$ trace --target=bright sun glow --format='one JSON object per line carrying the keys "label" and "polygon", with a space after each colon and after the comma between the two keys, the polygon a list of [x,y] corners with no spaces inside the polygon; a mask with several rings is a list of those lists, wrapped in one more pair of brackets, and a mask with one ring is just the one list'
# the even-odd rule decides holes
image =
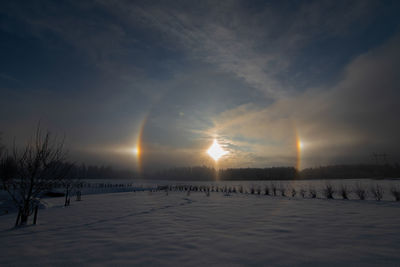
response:
{"label": "bright sun glow", "polygon": [[299,141],[299,144],[298,145],[301,150],[304,146],[303,142]]}
{"label": "bright sun glow", "polygon": [[215,139],[212,146],[208,149],[207,153],[216,161],[220,158],[228,153],[228,151],[223,150],[223,149],[218,143],[216,139]]}
{"label": "bright sun glow", "polygon": [[140,149],[137,147],[136,147],[132,149],[132,153],[137,156],[140,154]]}

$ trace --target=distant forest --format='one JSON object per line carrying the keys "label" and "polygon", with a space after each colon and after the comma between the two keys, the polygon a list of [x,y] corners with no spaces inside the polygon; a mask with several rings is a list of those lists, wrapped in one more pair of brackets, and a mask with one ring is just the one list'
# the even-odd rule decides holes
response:
{"label": "distant forest", "polygon": [[70,175],[76,177],[80,179],[131,179],[138,178],[137,172],[126,170],[118,170],[114,169],[110,166],[101,166],[91,165],[87,166],[84,164],[79,165],[73,165],[70,171]]}
{"label": "distant forest", "polygon": [[164,180],[175,180],[182,181],[186,180],[197,181],[230,180],[281,180],[304,179],[339,179],[372,178],[400,178],[400,164],[395,164],[375,165],[371,164],[339,165],[324,166],[304,169],[300,171],[293,167],[248,168],[232,168],[215,170],[215,168],[204,166],[184,167],[167,169],[148,174],[140,175],[133,171],[123,170],[116,170],[109,166],[87,166],[83,164],[73,166],[71,170],[71,174],[82,179],[133,179],[138,178]]}
{"label": "distant forest", "polygon": [[388,165],[378,165],[358,164],[356,165],[341,165],[323,166],[315,168],[309,168],[299,171],[293,167],[250,168],[236,168],[215,170],[217,169],[204,166],[198,167],[190,167],[176,168],[160,171],[149,177],[154,179],[179,180],[190,180],[209,181],[217,179],[220,180],[281,180],[304,179],[340,179],[373,178],[400,178],[400,164]]}

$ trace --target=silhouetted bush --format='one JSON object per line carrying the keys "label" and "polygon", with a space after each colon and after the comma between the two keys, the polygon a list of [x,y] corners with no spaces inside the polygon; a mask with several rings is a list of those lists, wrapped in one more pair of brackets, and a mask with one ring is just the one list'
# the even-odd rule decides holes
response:
{"label": "silhouetted bush", "polygon": [[260,195],[261,195],[261,187],[258,187],[257,190],[257,194]]}
{"label": "silhouetted bush", "polygon": [[348,200],[348,197],[349,191],[346,185],[342,184],[339,190],[339,192],[343,199]]}
{"label": "silhouetted bush", "polygon": [[392,186],[391,189],[391,191],[390,191],[393,196],[394,197],[396,201],[400,201],[400,188],[397,186]]}
{"label": "silhouetted bush", "polygon": [[305,199],[306,190],[303,188],[301,188],[299,192],[303,199],[304,197]]}
{"label": "silhouetted bush", "polygon": [[297,190],[296,192],[295,188],[292,188],[291,192],[291,196],[294,197],[296,196]]}
{"label": "silhouetted bush", "polygon": [[332,199],[334,198],[333,195],[335,191],[332,185],[328,183],[327,183],[324,188],[323,191],[324,196],[328,199]]}
{"label": "silhouetted bush", "polygon": [[269,195],[270,194],[269,190],[269,186],[267,184],[264,189],[265,195]]}
{"label": "silhouetted bush", "polygon": [[370,191],[375,199],[378,201],[380,201],[383,197],[384,191],[382,187],[380,185],[376,184],[375,186],[371,186]]}
{"label": "silhouetted bush", "polygon": [[309,189],[309,196],[312,198],[316,198],[317,197],[317,193],[315,188],[310,186]]}
{"label": "silhouetted bush", "polygon": [[354,192],[358,197],[361,200],[365,200],[367,196],[367,191],[360,185],[362,184],[357,183],[354,188]]}
{"label": "silhouetted bush", "polygon": [[271,183],[271,187],[273,195],[274,196],[278,195],[277,194],[277,188],[275,184],[276,183]]}
{"label": "silhouetted bush", "polygon": [[286,195],[286,189],[283,185],[279,185],[278,191],[280,192],[281,196],[285,197]]}

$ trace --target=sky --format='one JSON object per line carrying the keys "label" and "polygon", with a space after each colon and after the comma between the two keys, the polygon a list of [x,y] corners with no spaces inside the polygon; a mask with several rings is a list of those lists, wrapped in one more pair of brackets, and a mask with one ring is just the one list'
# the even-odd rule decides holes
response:
{"label": "sky", "polygon": [[[147,171],[173,167],[203,165],[224,168],[291,166],[302,168],[331,164],[374,163],[372,153],[386,153],[390,163],[400,161],[400,141],[399,104],[400,98],[400,1],[239,1],[117,1],[110,0],[76,1],[6,1],[0,2],[0,129],[2,141],[7,147],[14,142],[23,146],[39,124],[59,138],[64,137],[70,161],[107,165],[140,171]],[[227,153],[216,162],[206,152],[215,139]]]}

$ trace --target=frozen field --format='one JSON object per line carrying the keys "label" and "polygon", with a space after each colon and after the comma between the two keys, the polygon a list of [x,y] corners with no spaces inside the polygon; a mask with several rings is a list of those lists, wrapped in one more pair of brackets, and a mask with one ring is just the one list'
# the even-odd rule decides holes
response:
{"label": "frozen field", "polygon": [[204,192],[192,192],[189,196],[184,192],[135,192],[123,192],[121,193],[84,195],[81,202],[72,201],[70,207],[63,208],[63,198],[47,199],[48,208],[40,210],[37,225],[14,229],[10,229],[15,220],[15,214],[4,215],[0,217],[1,266],[86,266],[95,265],[118,266],[152,266],[157,265],[180,266],[341,266],[400,266],[400,203],[391,201],[305,199],[284,197],[275,197],[233,193],[228,196],[213,191],[208,198]]}

